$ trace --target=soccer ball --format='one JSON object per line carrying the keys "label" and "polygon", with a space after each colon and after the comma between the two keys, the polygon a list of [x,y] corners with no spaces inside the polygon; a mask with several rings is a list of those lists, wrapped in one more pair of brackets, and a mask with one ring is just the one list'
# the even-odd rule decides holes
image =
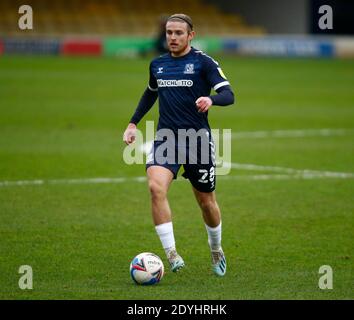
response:
{"label": "soccer ball", "polygon": [[135,283],[143,285],[150,285],[158,283],[162,278],[164,274],[164,266],[162,261],[157,255],[148,252],[144,252],[137,255],[132,261],[130,265],[130,272],[131,276]]}

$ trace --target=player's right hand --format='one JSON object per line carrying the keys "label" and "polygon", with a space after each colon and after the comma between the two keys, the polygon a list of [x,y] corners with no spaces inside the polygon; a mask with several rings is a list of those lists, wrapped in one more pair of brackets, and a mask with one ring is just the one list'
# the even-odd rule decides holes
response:
{"label": "player's right hand", "polygon": [[128,145],[134,142],[136,137],[136,125],[130,122],[126,129],[123,135],[123,141]]}

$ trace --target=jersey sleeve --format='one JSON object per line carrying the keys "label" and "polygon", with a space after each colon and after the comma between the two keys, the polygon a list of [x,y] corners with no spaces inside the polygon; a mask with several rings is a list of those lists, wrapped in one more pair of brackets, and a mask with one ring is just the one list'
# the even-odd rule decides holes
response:
{"label": "jersey sleeve", "polygon": [[204,65],[203,63],[204,70],[207,80],[210,85],[215,91],[220,88],[224,86],[230,86],[230,84],[223,72],[217,61],[208,56],[205,56],[204,59]]}
{"label": "jersey sleeve", "polygon": [[149,69],[149,81],[148,86],[149,90],[156,92],[158,91],[158,86],[156,78],[153,73],[152,70],[152,64],[151,62]]}

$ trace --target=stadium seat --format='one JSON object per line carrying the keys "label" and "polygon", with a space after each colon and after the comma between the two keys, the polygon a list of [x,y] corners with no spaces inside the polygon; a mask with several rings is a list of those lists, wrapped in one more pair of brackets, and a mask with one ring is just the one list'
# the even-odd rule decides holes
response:
{"label": "stadium seat", "polygon": [[[187,12],[183,3],[177,2],[169,2],[162,0],[152,0],[148,1],[142,0],[73,0],[69,1],[59,0],[27,0],[26,4],[31,5],[34,13],[33,23],[35,28],[25,35],[42,36],[50,36],[85,35],[89,36],[104,35],[154,36],[158,29],[158,23],[160,15],[181,12],[189,14],[194,20],[198,34],[211,36],[216,35],[261,34],[266,32],[262,27],[249,26],[240,15],[225,13],[215,6],[200,0],[193,0],[188,2]],[[0,7],[1,12],[0,21],[0,36],[23,36],[23,31],[18,28],[18,21],[19,17],[18,10],[23,1],[19,0],[0,0]]]}

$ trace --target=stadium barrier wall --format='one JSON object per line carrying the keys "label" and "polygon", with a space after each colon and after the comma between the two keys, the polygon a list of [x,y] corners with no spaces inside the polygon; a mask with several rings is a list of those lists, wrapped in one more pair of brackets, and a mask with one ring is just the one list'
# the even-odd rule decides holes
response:
{"label": "stadium barrier wall", "polygon": [[242,37],[238,38],[224,39],[223,44],[223,51],[242,55],[265,56],[303,57],[334,57],[336,52],[335,49],[335,44],[333,39],[326,39],[306,37],[278,37],[271,36],[267,37],[244,38]]}
{"label": "stadium barrier wall", "polygon": [[96,40],[74,39],[66,39],[61,43],[61,47],[60,52],[63,55],[82,55],[97,56],[101,56],[103,50],[102,46],[102,42],[100,39]]}
{"label": "stadium barrier wall", "polygon": [[[291,57],[354,57],[354,37],[289,36],[236,37],[228,38],[206,37],[198,38],[193,42],[193,46],[210,54],[219,53],[226,53],[242,55],[260,56]],[[110,56],[140,56],[153,51],[155,39],[151,38],[127,37],[107,37],[109,38],[93,39],[74,38],[68,39],[42,39],[6,38],[0,40],[0,54],[31,54],[71,55]]]}
{"label": "stadium barrier wall", "polygon": [[212,53],[219,52],[223,51],[223,38],[217,37],[203,37],[199,38],[197,37],[194,41],[193,39],[193,44],[192,44],[194,47],[199,49],[208,53]]}
{"label": "stadium barrier wall", "polygon": [[354,37],[336,37],[335,39],[334,37],[335,56],[340,57],[346,58],[346,57],[350,58],[351,56],[353,59],[354,55]]}
{"label": "stadium barrier wall", "polygon": [[[151,38],[143,38],[135,37],[129,38],[125,37],[119,38],[114,37],[103,39],[104,55],[111,56],[128,56],[141,55],[145,54],[154,50],[155,39]],[[193,46],[207,52],[216,52],[222,50],[222,39],[214,37],[203,37],[193,41]]]}
{"label": "stadium barrier wall", "polygon": [[154,49],[154,39],[150,38],[136,37],[110,37],[103,39],[103,54],[107,56],[135,56],[139,55],[144,54]]}
{"label": "stadium barrier wall", "polygon": [[34,39],[12,38],[6,38],[2,40],[2,48],[4,54],[34,54],[55,55],[59,54],[60,45],[60,41],[55,39]]}

